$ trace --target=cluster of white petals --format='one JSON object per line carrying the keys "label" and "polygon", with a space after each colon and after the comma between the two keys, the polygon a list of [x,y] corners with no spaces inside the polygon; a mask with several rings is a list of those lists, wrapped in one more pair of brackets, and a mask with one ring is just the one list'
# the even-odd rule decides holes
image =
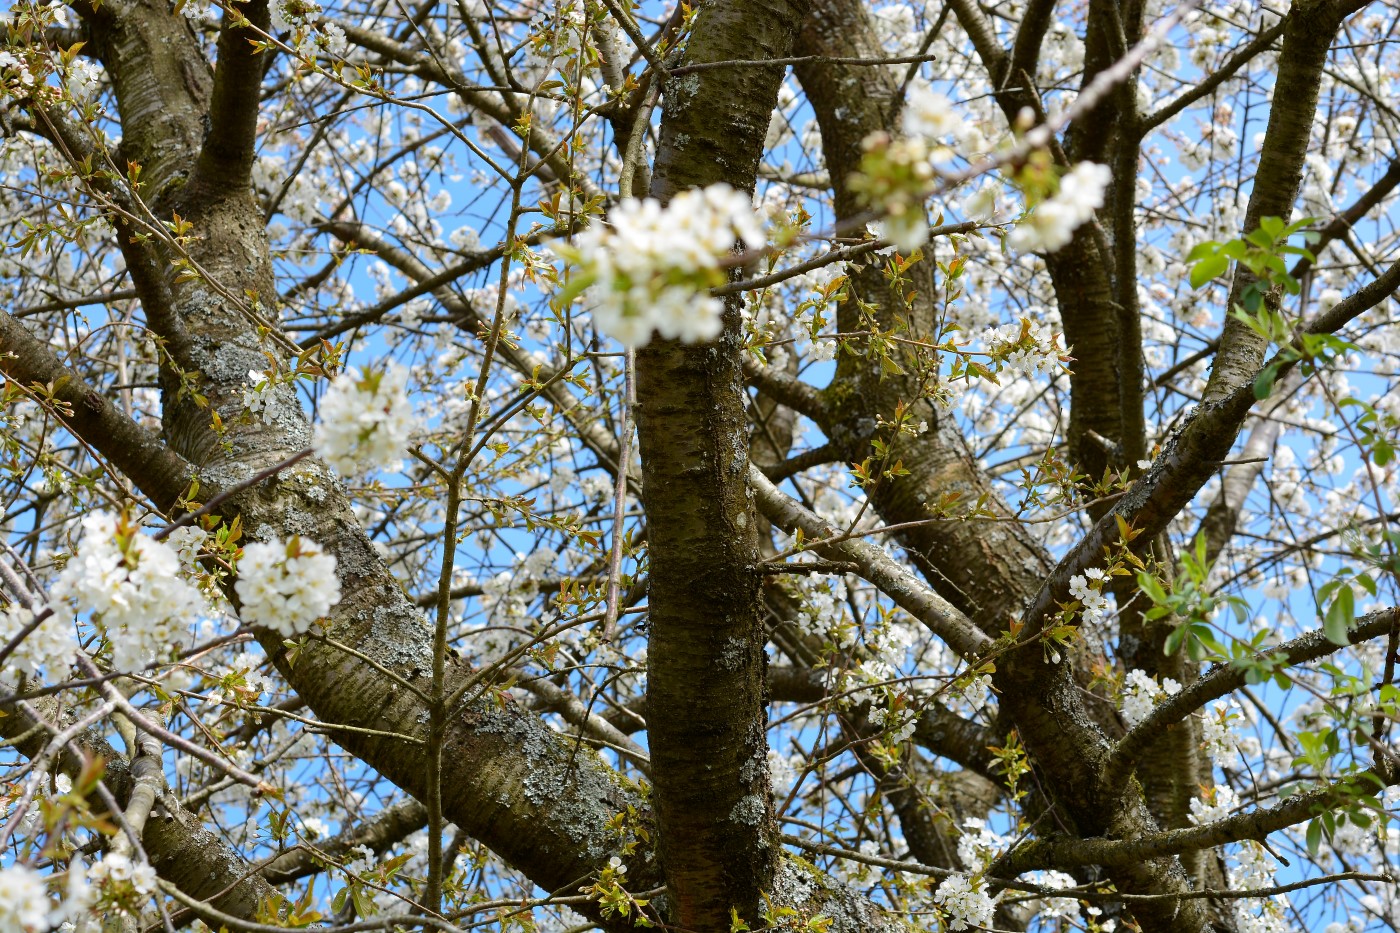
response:
{"label": "cluster of white petals", "polygon": [[1171,678],[1164,678],[1160,686],[1151,676],[1138,668],[1127,673],[1123,692],[1120,701],[1120,710],[1125,723],[1130,727],[1135,726],[1146,718],[1157,703],[1169,696],[1179,693],[1181,689],[1180,684]]}
{"label": "cluster of white petals", "polygon": [[1194,798],[1190,801],[1188,819],[1196,825],[1216,822],[1230,815],[1241,804],[1238,795],[1227,785],[1216,785],[1216,786],[1207,792],[1207,799]]}
{"label": "cluster of white petals", "polygon": [[964,867],[977,872],[982,872],[1012,841],[988,827],[986,821],[980,818],[970,817],[963,821],[963,830],[958,840],[957,851],[959,860]]}
{"label": "cluster of white petals", "polygon": [[128,888],[137,894],[155,894],[155,869],[145,862],[136,862],[119,852],[109,852],[102,860],[87,870],[88,881],[100,888]]}
{"label": "cluster of white petals", "polygon": [[38,872],[21,864],[0,870],[0,933],[39,933],[49,928],[52,908],[45,886],[43,876]]}
{"label": "cluster of white petals", "polygon": [[[72,620],[63,616],[50,613],[34,630],[25,635],[6,660],[2,674],[34,676],[45,670],[57,680],[66,674],[79,646]],[[8,644],[33,623],[36,617],[33,611],[16,604],[0,611],[0,645]]]}
{"label": "cluster of white petals", "polygon": [[241,604],[240,615],[246,623],[273,629],[291,638],[303,634],[340,601],[340,590],[335,558],[308,539],[294,537],[285,543],[279,539],[246,545],[238,562],[238,578],[235,589]]}
{"label": "cluster of white petals", "polygon": [[[1079,919],[1080,903],[1072,897],[1045,896],[1028,902],[1028,906],[1033,910],[1042,924],[1052,919],[1063,918]],[[1069,889],[1078,886],[1078,882],[1074,877],[1060,871],[1049,870],[1021,876],[1032,882],[1051,889]]]}
{"label": "cluster of white petals", "polygon": [[[1291,922],[1291,910],[1287,896],[1277,895],[1265,898],[1239,898],[1234,901],[1235,926],[1239,933],[1290,933],[1297,928]],[[1245,840],[1230,856],[1227,874],[1231,890],[1257,890],[1271,887],[1276,884],[1273,861],[1263,846],[1252,840]],[[1333,924],[1326,927],[1324,933],[1332,933],[1332,928],[1340,924]],[[1350,928],[1359,933],[1365,926],[1357,926]]]}
{"label": "cluster of white petals", "polygon": [[402,455],[418,423],[407,394],[408,372],[404,367],[391,363],[382,371],[360,370],[357,376],[345,372],[331,382],[318,408],[319,422],[316,427],[314,441],[318,454],[343,476],[350,476],[367,469],[400,469]]}
{"label": "cluster of white petals", "polygon": [[1102,568],[1087,568],[1084,574],[1071,576],[1070,595],[1082,604],[1082,615],[1084,624],[1094,624],[1102,621],[1108,616],[1108,601],[1102,591],[1106,576]]}
{"label": "cluster of white petals", "polygon": [[43,933],[68,921],[89,904],[88,888],[81,871],[70,871],[61,904],[49,895],[48,883],[53,879],[23,864],[14,864],[0,869],[0,933]]}
{"label": "cluster of white petals", "polygon": [[268,408],[272,398],[271,390],[273,386],[271,374],[250,369],[242,394],[242,404],[250,413],[257,416],[264,422],[268,422]]}
{"label": "cluster of white petals", "polygon": [[1042,201],[1018,223],[1009,238],[1010,245],[1017,250],[1053,253],[1069,243],[1075,230],[1093,217],[1094,212],[1104,204],[1104,191],[1111,178],[1111,170],[1106,166],[1089,162],[1081,162],[1060,180],[1059,191],[1053,196]]}
{"label": "cluster of white petals", "polygon": [[935,177],[935,165],[952,155],[946,141],[961,136],[966,129],[964,120],[949,97],[918,83],[910,89],[901,117],[901,136],[892,140],[884,133],[875,133],[863,142],[867,155],[863,165],[864,176],[855,180],[870,205],[884,215],[876,226],[879,236],[892,242],[900,252],[907,255],[928,241],[929,227],[924,201]]}
{"label": "cluster of white petals", "polygon": [[916,84],[910,88],[902,114],[902,127],[905,134],[933,141],[943,140],[950,136],[961,137],[966,131],[966,122],[949,97],[921,84]]}
{"label": "cluster of white petals", "polygon": [[1216,767],[1233,768],[1239,763],[1238,743],[1231,728],[1232,721],[1241,718],[1236,711],[1238,704],[1232,701],[1228,703],[1217,703],[1205,710],[1201,723],[1202,729],[1202,739],[1201,746]]}
{"label": "cluster of white petals", "polygon": [[584,296],[598,330],[628,346],[645,346],[656,332],[664,338],[693,343],[714,339],[722,329],[723,302],[705,292],[725,280],[721,262],[733,253],[737,241],[748,251],[763,248],[765,236],[749,195],[722,184],[680,192],[664,208],[656,199],[625,200],[612,210],[606,223],[596,223],[575,237],[572,245],[554,243],[552,250],[578,265],[578,273],[591,283]]}
{"label": "cluster of white petals", "polygon": [[[106,635],[114,670],[136,671],[170,653],[171,649],[186,639],[192,624],[205,615],[208,607],[202,594],[182,576],[179,555],[169,544],[145,535],[119,515],[99,510],[82,519],[83,534],[76,554],[65,565],[50,592],[55,605],[65,604],[79,615],[88,613]],[[54,645],[66,645],[64,638],[56,629],[46,637]]]}
{"label": "cluster of white petals", "polygon": [[954,692],[963,702],[975,712],[983,710],[986,706],[991,695],[992,681],[990,674],[982,674],[971,678]]}
{"label": "cluster of white petals", "polygon": [[990,924],[994,909],[993,901],[983,888],[980,881],[974,883],[969,875],[954,873],[945,878],[933,895],[933,900],[947,914],[950,930],[959,931],[972,927],[981,928]]}
{"label": "cluster of white petals", "polygon": [[1068,351],[1063,343],[1063,335],[1055,332],[1049,326],[1025,316],[1019,322],[986,328],[979,337],[1000,373],[1004,369],[1020,375],[1030,376],[1039,373],[1053,376],[1063,371]]}

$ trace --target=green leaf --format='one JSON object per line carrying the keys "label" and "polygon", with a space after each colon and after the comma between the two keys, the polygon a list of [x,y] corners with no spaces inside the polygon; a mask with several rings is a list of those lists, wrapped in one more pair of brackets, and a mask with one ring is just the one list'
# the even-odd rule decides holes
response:
{"label": "green leaf", "polygon": [[1313,819],[1309,824],[1306,833],[1306,842],[1308,850],[1311,856],[1316,857],[1319,851],[1322,839],[1323,828],[1320,819]]}
{"label": "green leaf", "polygon": [[1229,260],[1226,256],[1217,253],[1207,256],[1196,263],[1190,272],[1190,283],[1193,288],[1199,288],[1228,270]]}
{"label": "green leaf", "polygon": [[1354,620],[1354,597],[1350,586],[1344,585],[1338,589],[1337,595],[1328,609],[1324,621],[1324,632],[1329,641],[1342,646],[1349,645],[1348,631]]}
{"label": "green leaf", "polygon": [[597,280],[596,273],[580,269],[570,278],[567,284],[555,297],[555,303],[558,308],[566,308],[590,286]]}
{"label": "green leaf", "polygon": [[1190,251],[1184,259],[1188,262],[1195,262],[1204,258],[1212,255],[1219,251],[1221,245],[1218,241],[1208,240],[1197,244]]}
{"label": "green leaf", "polygon": [[1271,394],[1274,383],[1277,376],[1279,367],[1275,364],[1264,368],[1257,376],[1253,384],[1253,392],[1256,399],[1261,400],[1268,398]]}
{"label": "green leaf", "polygon": [[1166,601],[1166,594],[1160,583],[1154,575],[1142,572],[1138,572],[1137,576],[1139,584],[1142,589],[1156,605]]}

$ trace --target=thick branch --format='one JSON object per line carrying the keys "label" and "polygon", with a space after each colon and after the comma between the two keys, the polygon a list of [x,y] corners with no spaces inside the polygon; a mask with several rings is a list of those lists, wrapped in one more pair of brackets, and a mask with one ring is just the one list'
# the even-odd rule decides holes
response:
{"label": "thick branch", "polygon": [[1303,822],[1360,796],[1373,795],[1387,785],[1374,772],[1365,771],[1332,784],[1287,798],[1275,806],[1238,814],[1215,822],[1124,840],[1100,838],[1083,839],[1041,838],[1014,849],[988,867],[988,874],[1013,877],[1023,872],[1043,868],[1065,869],[1085,865],[1127,866],[1139,861],[1206,849],[1244,840],[1263,841],[1272,833]]}
{"label": "thick branch", "polygon": [[209,108],[209,131],[202,145],[191,183],[219,191],[249,186],[254,157],[261,85],[267,56],[274,54],[273,50],[258,51],[252,43],[270,29],[268,0],[251,0],[247,4],[226,8],[218,43],[218,61]]}
{"label": "thick branch", "polygon": [[19,321],[0,311],[0,370],[10,379],[46,398],[51,390],[54,407],[73,434],[98,449],[123,474],[131,479],[161,510],[168,512],[188,489],[194,472],[191,464],[135,422],[60,361],[48,344],[33,337]]}
{"label": "thick branch", "polygon": [[[1272,216],[1289,218],[1298,195],[1316,112],[1323,69],[1344,14],[1332,0],[1294,5],[1285,20],[1282,46],[1266,131],[1242,232],[1247,234],[1257,229],[1262,218]],[[1267,342],[1234,317],[1227,317],[1204,397],[1207,403],[1222,401],[1254,375],[1263,358]],[[1241,301],[1244,288],[1255,280],[1247,270],[1237,266],[1226,306],[1234,309]]]}
{"label": "thick branch", "polygon": [[[1149,715],[1124,736],[1114,748],[1104,770],[1104,781],[1109,784],[1119,783],[1131,769],[1136,756],[1154,737],[1210,702],[1234,692],[1248,683],[1249,666],[1220,663],[1209,670],[1205,675],[1152,709]],[[1328,656],[1341,649],[1319,629],[1270,650],[1267,657],[1280,660],[1289,668]],[[1390,608],[1370,612],[1357,621],[1347,632],[1349,644],[1358,644],[1387,634],[1395,623],[1400,609]]]}
{"label": "thick branch", "polygon": [[758,508],[774,524],[792,533],[800,529],[818,553],[833,560],[853,562],[859,566],[861,575],[922,623],[963,658],[974,659],[991,648],[992,640],[981,632],[963,613],[930,589],[877,546],[858,538],[848,538],[823,545],[821,541],[843,538],[841,531],[807,509],[773,485],[757,467],[749,467],[749,483],[753,488]]}
{"label": "thick branch", "polygon": [[[643,498],[649,533],[648,723],[662,864],[672,901],[672,922],[705,933],[729,931],[732,911],[753,922],[774,879],[777,849],[766,763],[764,676],[766,633],[762,622],[757,519],[748,493],[748,421],[741,360],[745,352],[740,297],[726,304],[723,333],[716,343],[692,346],[658,340],[637,351],[637,428],[643,468]],[[667,81],[651,194],[664,204],[680,191],[721,182],[746,191],[753,188],[765,133],[785,71],[780,67],[705,69]],[[764,60],[788,55],[806,0],[718,0],[700,7],[682,66],[745,58]]]}

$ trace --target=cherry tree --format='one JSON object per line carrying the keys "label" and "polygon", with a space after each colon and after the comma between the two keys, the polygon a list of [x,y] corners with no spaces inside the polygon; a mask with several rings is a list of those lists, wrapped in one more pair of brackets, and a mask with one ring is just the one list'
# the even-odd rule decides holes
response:
{"label": "cherry tree", "polygon": [[0,823],[0,933],[197,928],[255,933],[312,925],[338,930],[926,930],[1363,931],[1399,925],[1400,761],[1392,726],[1400,710],[1397,244],[1399,9],[1393,2],[725,0],[458,0],[454,3],[22,0],[9,6],[4,50],[0,310],[0,728],[6,777]]}

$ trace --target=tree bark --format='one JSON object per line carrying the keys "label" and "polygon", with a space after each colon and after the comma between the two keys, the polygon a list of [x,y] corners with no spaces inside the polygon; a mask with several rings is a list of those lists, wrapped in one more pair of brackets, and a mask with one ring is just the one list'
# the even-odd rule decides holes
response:
{"label": "tree bark", "polygon": [[[742,368],[742,297],[727,301],[721,338],[705,346],[658,340],[637,352],[637,420],[649,541],[648,732],[662,865],[670,894],[671,921],[688,930],[726,932],[733,912],[756,923],[763,893],[771,889],[778,855],[767,766],[765,698],[766,631],[762,619],[757,517],[748,486],[748,428]],[[753,188],[763,140],[785,68],[748,66],[701,70],[668,80],[651,193],[664,203],[683,190],[722,182],[746,191]],[[719,1],[701,7],[681,66],[734,59],[786,57],[807,4],[793,0]]]}

